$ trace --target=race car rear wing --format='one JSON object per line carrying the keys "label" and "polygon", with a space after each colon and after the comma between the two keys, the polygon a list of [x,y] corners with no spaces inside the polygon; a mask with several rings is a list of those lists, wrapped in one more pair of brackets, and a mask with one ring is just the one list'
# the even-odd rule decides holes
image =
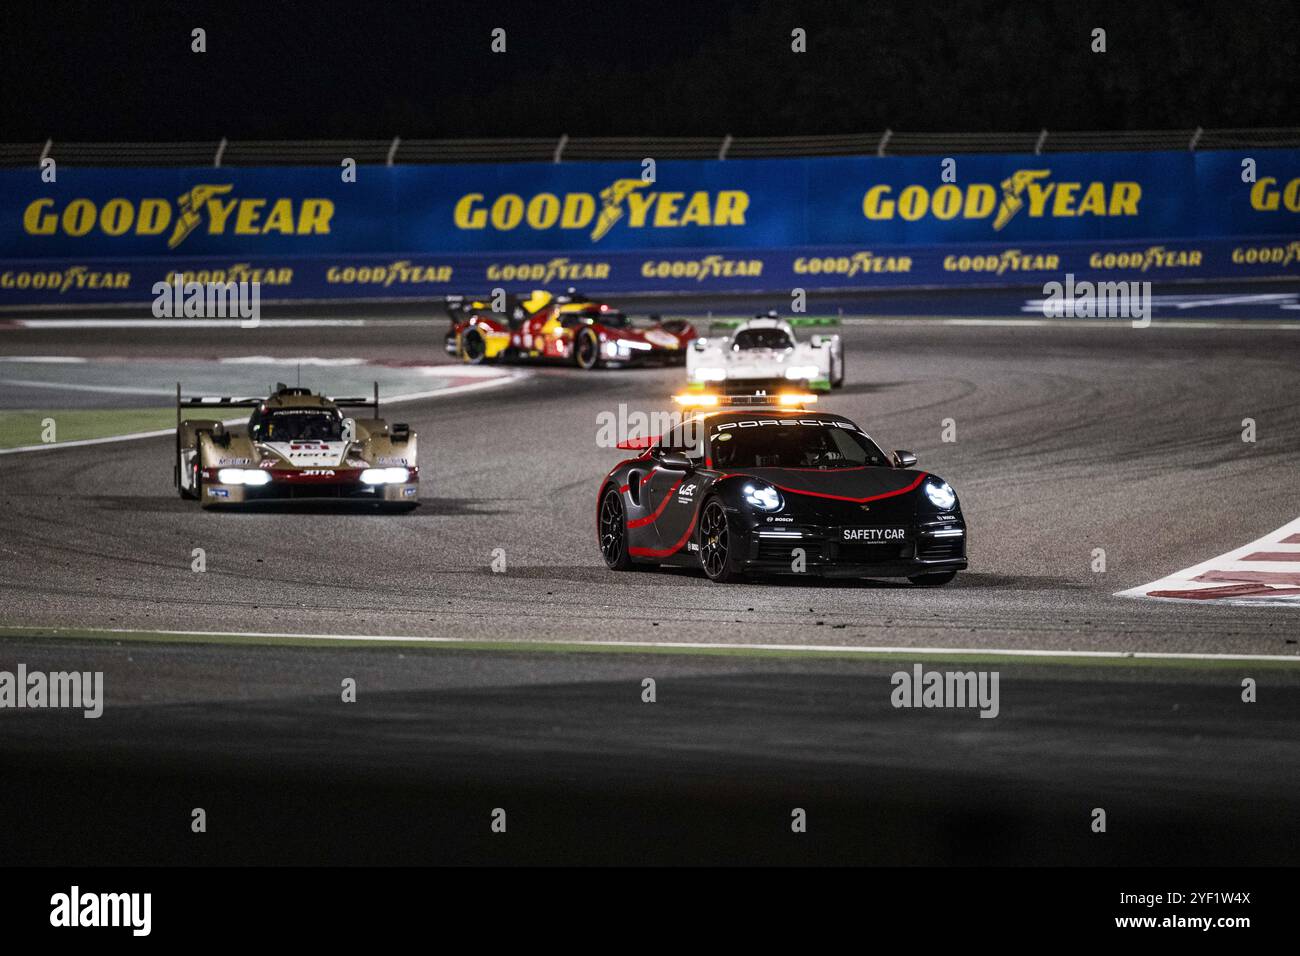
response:
{"label": "race car rear wing", "polygon": [[[175,443],[178,456],[181,449],[181,436],[184,410],[196,408],[216,409],[253,408],[260,404],[265,398],[249,396],[197,396],[183,397],[181,384],[178,380],[176,384],[176,422]],[[181,480],[177,472],[177,481]]]}
{"label": "race car rear wing", "polygon": [[330,397],[329,401],[341,408],[351,408],[356,407],[372,409],[372,418],[379,418],[379,390],[377,380],[373,385],[373,395],[371,399],[352,397],[338,398]]}
{"label": "race car rear wing", "polygon": [[456,322],[460,317],[472,311],[473,301],[462,295],[446,295],[443,300],[443,305],[448,317],[452,322]]}
{"label": "race car rear wing", "polygon": [[[218,409],[254,408],[266,401],[265,396],[200,396],[186,397],[182,395],[181,383],[177,381],[176,392],[177,414],[177,427],[181,425],[183,409],[195,408]],[[377,380],[373,385],[373,394],[372,398],[358,397],[335,397],[325,396],[327,400],[341,408],[367,408],[372,410],[374,419],[379,417],[379,391]],[[279,383],[271,394],[293,390]]]}
{"label": "race car rear wing", "polygon": [[456,294],[444,295],[443,305],[449,319],[454,323],[480,312],[485,313],[493,313],[504,318],[512,314],[520,301],[520,296],[516,294],[507,294],[505,298],[505,307],[503,312],[494,312],[491,303],[476,299],[468,296]]}
{"label": "race car rear wing", "polygon": [[[837,327],[841,324],[838,316],[798,316],[796,317],[780,317],[794,328],[809,327]],[[734,329],[751,320],[747,318],[721,318],[711,320],[708,329],[710,335]],[[770,318],[770,316],[764,316],[760,315],[755,318]]]}
{"label": "race car rear wing", "polygon": [[265,399],[261,397],[201,396],[183,397],[181,382],[176,382],[176,406],[178,435],[182,420],[183,410],[191,408],[209,408],[213,409],[228,408],[254,408]]}

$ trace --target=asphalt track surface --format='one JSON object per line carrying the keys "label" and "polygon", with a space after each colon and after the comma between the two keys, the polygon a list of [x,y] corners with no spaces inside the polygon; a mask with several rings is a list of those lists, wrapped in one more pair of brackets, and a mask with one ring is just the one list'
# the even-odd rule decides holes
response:
{"label": "asphalt track surface", "polygon": [[[793,643],[1300,654],[1295,617],[1284,608],[1183,607],[1111,596],[1255,539],[1297,517],[1300,434],[1300,335],[1263,329],[1020,328],[911,324],[845,326],[849,383],[818,407],[852,416],[885,448],[908,448],[959,491],[970,528],[970,569],[945,589],[919,589],[898,581],[824,583],[816,578],[721,588],[688,571],[614,575],[604,567],[595,544],[594,507],[599,481],[624,455],[596,444],[602,416],[668,410],[680,369],[581,372],[548,368],[503,389],[395,406],[386,411],[419,432],[423,469],[422,507],[409,517],[294,509],[234,514],[204,512],[174,495],[167,438],[0,457],[0,500],[7,522],[0,562],[6,623],[193,630],[436,635],[481,639],[666,639]],[[287,354],[440,362],[441,322],[372,329],[231,330],[192,335],[141,329],[83,347],[87,333],[11,331],[2,336],[5,355],[147,351],[153,355]],[[207,552],[207,573],[189,570],[196,546]],[[1240,440],[1245,417],[1257,420],[1257,442]],[[1093,572],[1095,548],[1105,549],[1106,572]],[[955,422],[956,442],[941,441],[945,419]],[[504,552],[506,573],[490,570],[496,550]]]}
{"label": "asphalt track surface", "polygon": [[[687,570],[615,575],[604,568],[594,541],[594,493],[621,453],[596,446],[600,413],[664,410],[681,370],[544,370],[495,391],[414,402],[386,412],[420,432],[424,506],[405,517],[326,509],[207,513],[173,495],[166,438],[0,457],[0,592],[4,605],[0,668],[102,669],[109,691],[103,719],[51,712],[2,713],[3,813],[17,824],[14,862],[253,861],[899,862],[1285,863],[1300,855],[1295,781],[1300,773],[1300,670],[1293,665],[1034,664],[990,657],[1003,676],[1001,717],[892,709],[889,674],[926,657],[764,656],[751,649],[715,656],[525,648],[526,642],[620,641],[1300,655],[1295,610],[1131,600],[1112,596],[1255,539],[1297,517],[1300,337],[1269,327],[1134,329],[1126,325],[980,326],[920,322],[845,324],[849,384],[820,407],[852,416],[886,448],[908,448],[959,491],[971,530],[970,570],[942,590],[897,582],[767,581],[722,588]],[[185,357],[256,353],[439,361],[443,321],[358,328],[83,332],[8,329],[0,333],[2,354]],[[42,627],[436,636],[502,644],[501,649],[115,640],[43,636]],[[223,822],[195,843],[188,826],[193,805]],[[487,834],[488,812],[513,807],[508,838]],[[808,839],[789,841],[792,806],[810,810]],[[1242,677],[1260,680],[1260,703],[1239,702]],[[358,703],[339,704],[339,680],[357,678]],[[1088,830],[1092,807],[1109,810],[1108,834]],[[659,681],[659,703],[640,702],[643,678]],[[208,571],[189,570],[194,547],[206,549]],[[1242,442],[1242,418],[1257,420],[1258,441]],[[1107,571],[1093,572],[1093,549],[1105,548]],[[945,418],[956,421],[956,442],[941,441]],[[506,573],[491,571],[495,549],[504,549]]]}

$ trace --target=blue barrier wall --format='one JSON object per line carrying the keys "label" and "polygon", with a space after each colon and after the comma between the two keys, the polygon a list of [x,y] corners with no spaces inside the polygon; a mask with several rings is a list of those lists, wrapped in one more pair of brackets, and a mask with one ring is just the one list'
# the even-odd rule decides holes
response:
{"label": "blue barrier wall", "polygon": [[177,272],[195,281],[260,280],[264,299],[396,298],[565,285],[597,293],[1042,284],[1067,272],[1091,278],[1171,280],[1300,276],[1300,151],[1253,150],[1254,182],[1243,180],[1243,152],[1179,152],[958,156],[949,170],[939,157],[862,157],[660,162],[647,182],[641,162],[360,167],[353,183],[331,168],[258,168],[61,169],[52,184],[35,169],[0,171],[0,305],[151,301],[153,285]]}

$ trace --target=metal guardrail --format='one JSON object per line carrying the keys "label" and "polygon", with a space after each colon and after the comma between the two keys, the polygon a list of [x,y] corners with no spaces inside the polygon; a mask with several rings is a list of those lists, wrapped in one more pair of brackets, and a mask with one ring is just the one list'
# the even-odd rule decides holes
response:
{"label": "metal guardrail", "polygon": [[890,130],[857,134],[771,137],[582,137],[495,139],[288,141],[216,141],[181,143],[109,143],[59,142],[0,144],[0,167],[37,166],[47,155],[68,166],[337,166],[347,157],[363,165],[582,161],[586,160],[717,159],[859,155],[892,156],[991,152],[1044,153],[1090,151],[1274,148],[1300,148],[1300,128],[1197,130],[1193,130],[993,133],[909,133]]}

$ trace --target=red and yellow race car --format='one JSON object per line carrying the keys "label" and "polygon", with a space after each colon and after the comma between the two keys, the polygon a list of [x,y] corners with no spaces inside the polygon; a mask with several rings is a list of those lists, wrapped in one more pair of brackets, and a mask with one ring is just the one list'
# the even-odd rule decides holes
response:
{"label": "red and yellow race car", "polygon": [[591,300],[571,289],[561,296],[540,290],[518,297],[503,296],[495,302],[470,300],[457,296],[447,296],[446,307],[452,323],[446,338],[446,352],[470,364],[498,361],[545,360],[570,363],[584,369],[658,363],[684,364],[689,343],[698,336],[692,324],[684,320],[634,319],[610,305]]}

